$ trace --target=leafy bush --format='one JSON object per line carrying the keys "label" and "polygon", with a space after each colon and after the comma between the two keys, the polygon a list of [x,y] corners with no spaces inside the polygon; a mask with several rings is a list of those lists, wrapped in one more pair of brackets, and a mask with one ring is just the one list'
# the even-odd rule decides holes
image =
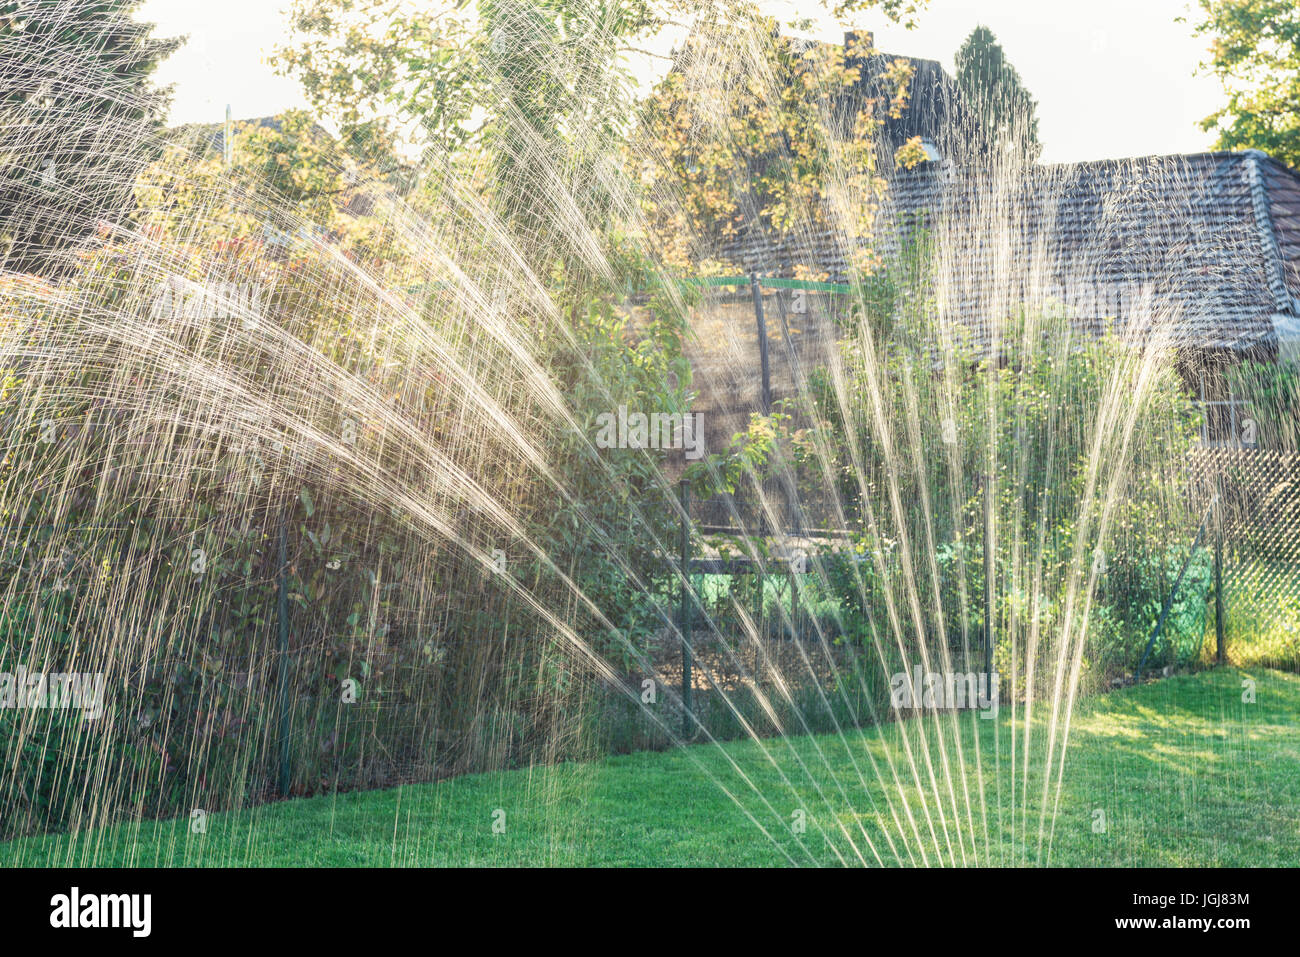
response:
{"label": "leafy bush", "polygon": [[[758,497],[773,486],[792,488],[799,499],[837,500],[849,524],[848,553],[818,562],[818,574],[836,597],[845,625],[839,630],[872,649],[884,674],[928,650],[931,662],[951,661],[955,670],[982,670],[986,620],[997,635],[996,664],[1019,696],[1028,693],[1029,674],[1042,695],[1073,672],[1078,650],[1078,681],[1093,687],[1135,664],[1195,530],[1183,464],[1196,436],[1197,420],[1170,362],[1113,337],[1085,334],[1060,310],[1020,311],[997,323],[1001,348],[995,362],[968,329],[944,329],[926,292],[924,235],[891,277],[873,277],[854,300],[834,368],[811,373],[808,390],[768,417],[757,416],[727,451],[692,471],[702,491],[739,491]],[[1205,555],[1199,553],[1179,594],[1158,656],[1188,659],[1204,604]],[[988,547],[996,578],[986,587],[986,533],[995,534]]]}
{"label": "leafy bush", "polygon": [[[492,338],[456,298],[433,284],[394,310],[390,290],[358,284],[352,264],[303,242],[286,248],[247,234],[168,247],[175,255],[153,265],[109,244],[62,287],[6,287],[0,348],[6,442],[0,497],[8,560],[0,565],[0,660],[35,669],[102,673],[111,707],[102,720],[82,721],[76,712],[1,712],[0,760],[13,770],[0,790],[4,834],[72,828],[125,815],[160,815],[244,805],[274,791],[279,775],[278,549],[282,528],[287,546],[289,760],[293,793],[371,786],[588,754],[594,742],[580,731],[593,705],[576,640],[604,660],[633,657],[662,585],[656,544],[670,534],[671,512],[644,502],[665,453],[633,449],[591,454],[591,418],[622,403],[660,409],[685,406],[690,375],[669,309],[633,319],[620,296],[626,272],[601,284],[573,279],[556,297],[569,311],[563,327],[533,328],[526,361]],[[251,284],[262,293],[256,311],[176,307],[190,292]],[[547,405],[549,394],[566,398],[562,411]],[[160,311],[159,288],[177,299]]]}

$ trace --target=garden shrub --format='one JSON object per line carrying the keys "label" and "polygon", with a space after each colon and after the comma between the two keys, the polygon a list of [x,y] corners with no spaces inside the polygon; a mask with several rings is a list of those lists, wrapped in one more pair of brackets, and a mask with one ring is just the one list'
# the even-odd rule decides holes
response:
{"label": "garden shrub", "polygon": [[[0,791],[1,836],[82,827],[120,817],[186,814],[260,801],[277,790],[279,774],[278,548],[282,528],[287,543],[289,767],[295,795],[591,755],[589,662],[570,642],[584,641],[599,660],[632,661],[665,587],[658,547],[675,528],[671,513],[647,500],[665,452],[630,449],[591,454],[591,420],[621,404],[684,407],[690,380],[672,310],[650,306],[651,321],[634,320],[621,290],[643,282],[631,261],[602,283],[578,276],[560,284],[565,333],[519,302],[517,341],[527,342],[538,381],[521,388],[521,364],[447,286],[428,281],[396,307],[390,290],[357,284],[355,265],[306,239],[273,244],[257,233],[257,219],[180,217],[156,226],[168,244],[155,262],[113,242],[86,257],[79,272],[59,286],[13,284],[3,289],[2,409],[7,434],[0,493],[6,550],[0,557],[0,662],[48,671],[104,674],[109,711],[92,722],[71,711],[0,711],[0,759],[12,769]],[[259,290],[255,310],[223,292],[251,286]],[[547,406],[547,394],[565,396],[575,421]],[[395,260],[385,270],[409,275],[413,262]],[[172,236],[171,231],[203,222],[208,230]]]}
{"label": "garden shrub", "polygon": [[[836,598],[843,625],[837,630],[873,652],[884,675],[927,650],[933,661],[964,671],[984,668],[986,508],[995,516],[993,605],[989,616],[997,636],[996,666],[1015,695],[1027,694],[1027,674],[1034,674],[1035,695],[1048,694],[1082,642],[1079,682],[1092,689],[1132,671],[1190,545],[1200,516],[1193,506],[1184,462],[1197,434],[1197,418],[1170,362],[1131,343],[1081,331],[1059,307],[1024,308],[999,323],[1001,350],[994,364],[968,329],[944,329],[925,287],[925,269],[904,258],[892,279],[872,278],[845,318],[837,357],[809,376],[808,388],[734,438],[732,447],[693,471],[702,492],[739,490],[755,496],[780,483],[804,499],[838,499],[851,529],[845,547],[857,560],[836,554],[818,563],[818,574]],[[1205,600],[1206,554],[1196,554],[1153,659],[1162,663],[1194,657]],[[926,242],[918,236],[913,259],[924,259]]]}

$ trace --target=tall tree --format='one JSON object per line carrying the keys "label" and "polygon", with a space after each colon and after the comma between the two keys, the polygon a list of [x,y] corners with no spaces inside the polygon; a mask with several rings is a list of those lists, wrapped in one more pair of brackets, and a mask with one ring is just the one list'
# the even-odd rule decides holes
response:
{"label": "tall tree", "polygon": [[965,98],[974,110],[981,128],[973,133],[979,146],[987,150],[1001,151],[1028,162],[1034,162],[1041,152],[1038,136],[1037,104],[1023,84],[1018,72],[1007,59],[1004,50],[989,27],[981,25],[975,28],[956,54],[956,81]]}
{"label": "tall tree", "polygon": [[1217,149],[1257,148],[1295,167],[1300,167],[1300,9],[1293,0],[1200,0],[1202,18],[1195,28],[1196,35],[1210,37],[1209,61],[1201,65],[1220,79],[1228,98],[1227,105],[1201,122],[1204,130],[1218,132]]}
{"label": "tall tree", "polygon": [[152,88],[148,80],[158,62],[183,41],[152,38],[152,25],[132,19],[140,0],[0,0],[0,251],[0,262],[4,269],[56,276],[71,266],[74,247],[97,231],[121,221],[131,211],[136,175],[161,152],[159,132],[170,100],[170,90]]}

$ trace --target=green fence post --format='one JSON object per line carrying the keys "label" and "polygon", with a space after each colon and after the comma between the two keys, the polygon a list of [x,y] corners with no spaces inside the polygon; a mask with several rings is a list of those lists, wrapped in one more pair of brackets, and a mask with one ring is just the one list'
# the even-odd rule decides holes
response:
{"label": "green fence post", "polygon": [[692,657],[690,643],[691,639],[690,552],[689,482],[683,478],[679,485],[682,514],[680,540],[680,565],[682,576],[680,614],[682,679],[681,692],[683,707],[683,738],[691,737]]}
{"label": "green fence post", "polygon": [[1216,660],[1221,665],[1227,663],[1226,650],[1226,639],[1224,617],[1223,573],[1223,539],[1224,535],[1223,522],[1222,499],[1220,496],[1218,507],[1218,524],[1215,546],[1215,616],[1216,638]]}
{"label": "green fence post", "polygon": [[278,558],[278,616],[279,684],[278,688],[279,752],[280,763],[279,776],[279,789],[282,796],[288,797],[291,783],[289,741],[290,723],[288,693],[288,609],[287,586],[288,569],[287,550],[287,529],[289,518],[289,511],[287,507],[280,520]]}
{"label": "green fence post", "polygon": [[984,610],[983,620],[984,630],[984,670],[988,684],[987,694],[993,695],[994,626],[995,564],[991,537],[992,517],[992,468],[984,475],[984,494],[985,522],[983,534],[983,559],[985,583]]}
{"label": "green fence post", "polygon": [[765,318],[763,309],[761,287],[756,273],[751,273],[750,280],[755,312],[759,345],[761,381],[760,401],[763,415],[770,415],[772,402],[771,396],[769,352]]}

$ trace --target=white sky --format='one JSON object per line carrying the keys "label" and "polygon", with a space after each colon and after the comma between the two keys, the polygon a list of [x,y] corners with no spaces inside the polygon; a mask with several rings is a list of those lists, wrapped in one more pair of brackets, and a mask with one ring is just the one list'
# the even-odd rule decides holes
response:
{"label": "white sky", "polygon": [[[991,27],[1038,102],[1043,158],[1047,162],[1197,151],[1208,148],[1212,138],[1198,128],[1198,121],[1216,109],[1223,99],[1216,79],[1194,75],[1206,43],[1192,36],[1190,25],[1174,21],[1187,12],[1188,0],[1089,0],[1085,4],[1051,0],[931,0],[916,30],[908,31],[873,13],[862,16],[859,27],[875,31],[877,46],[887,52],[939,60],[951,74],[955,50],[978,22]],[[271,49],[286,38],[286,0],[145,0],[139,17],[156,23],[158,36],[190,35],[189,42],[158,69],[159,82],[175,84],[172,122],[217,122],[229,103],[236,119],[267,115],[305,104],[295,81],[276,75],[266,61]],[[821,9],[807,0],[774,0],[767,7],[784,19]],[[825,40],[839,36],[838,27],[817,31]]]}

